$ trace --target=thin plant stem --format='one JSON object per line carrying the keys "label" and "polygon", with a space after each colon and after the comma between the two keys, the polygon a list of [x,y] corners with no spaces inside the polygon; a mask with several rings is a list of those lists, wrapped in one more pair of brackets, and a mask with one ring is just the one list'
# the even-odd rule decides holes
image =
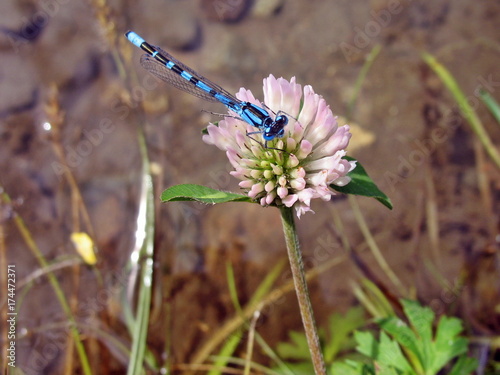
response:
{"label": "thin plant stem", "polygon": [[368,55],[362,68],[356,80],[352,95],[349,101],[348,105],[347,114],[346,116],[347,120],[351,120],[354,109],[354,107],[363,83],[368,73],[368,72],[376,58],[380,52],[382,48],[381,44],[376,44],[372,49]]}
{"label": "thin plant stem", "polygon": [[481,98],[483,102],[489,110],[492,116],[496,119],[497,123],[497,125],[500,125],[500,106],[496,100],[486,91],[484,89],[480,89],[479,93]]}
{"label": "thin plant stem", "polygon": [[[268,293],[273,284],[281,273],[285,264],[285,259],[282,261],[278,262],[266,276],[250,299],[249,305],[254,305],[263,299],[264,295]],[[214,364],[217,368],[227,365],[227,361],[237,348],[243,334],[243,327],[240,327],[236,332],[232,334],[228,340],[226,340],[224,345],[217,356],[218,358]],[[254,328],[248,327],[249,331],[255,336],[255,340],[262,350],[270,359],[276,363],[283,375],[293,375],[293,373],[268,344],[260,334]],[[238,293],[236,287],[236,282],[234,276],[234,272],[230,262],[226,262],[226,271],[231,299],[238,314],[246,321],[243,310],[238,299]],[[219,370],[212,370],[207,375],[213,375],[220,374]],[[255,319],[256,314],[260,314],[260,309],[256,309],[253,314],[252,323]],[[248,363],[252,362],[249,356]]]}
{"label": "thin plant stem", "polygon": [[442,265],[440,247],[439,235],[440,231],[439,224],[439,216],[437,201],[437,195],[432,173],[429,165],[426,165],[425,172],[426,172],[425,185],[425,190],[426,190],[428,199],[426,201],[425,207],[428,231],[431,250],[434,261],[438,266]]}
{"label": "thin plant stem", "polygon": [[141,128],[138,128],[138,137],[143,166],[141,193],[139,211],[137,219],[136,243],[137,255],[137,259],[143,259],[137,306],[137,311],[133,326],[132,337],[132,347],[127,374],[132,375],[143,374],[143,363],[147,347],[147,336],[151,304],[153,271],[154,243],[154,226],[155,222],[154,213],[154,202],[153,183],[150,168],[150,162],[147,153],[147,148],[145,138]]}
{"label": "thin plant stem", "polygon": [[250,325],[249,329],[249,333],[247,347],[246,359],[244,371],[244,375],[250,375],[251,363],[255,338],[255,330],[257,321],[260,315],[260,311],[256,311]]}
{"label": "thin plant stem", "polygon": [[326,375],[326,370],[318,335],[307,285],[303,262],[299,243],[293,216],[293,209],[286,207],[280,207],[283,228],[290,264],[301,315],[314,368],[316,375]]}
{"label": "thin plant stem", "polygon": [[471,128],[480,141],[486,152],[497,167],[500,168],[500,154],[491,139],[476,112],[469,103],[467,98],[452,75],[442,64],[438,62],[436,58],[429,53],[423,52],[421,55],[422,58],[439,77],[447,88],[451,93],[456,101],[464,118],[467,120]]}
{"label": "thin plant stem", "polygon": [[[494,199],[492,196],[493,192],[491,188],[491,184],[494,177],[488,171],[486,160],[483,150],[479,141],[477,139],[473,142],[476,164],[476,169],[478,189],[480,193],[481,199],[483,206],[484,217],[495,217],[495,208]],[[490,236],[497,232],[495,220],[488,220],[487,225]],[[499,117],[500,115],[500,108],[499,110]]]}
{"label": "thin plant stem", "polygon": [[[91,375],[91,370],[90,365],[80,333],[77,327],[76,319],[73,315],[71,308],[59,283],[56,276],[51,272],[47,273],[47,277],[66,316],[69,322],[69,329],[73,338],[76,349],[80,359],[83,374],[87,375]],[[23,219],[19,215],[15,215],[13,219],[16,226],[28,247],[43,269],[49,265],[38,246],[35,242]],[[8,194],[4,192],[0,195],[1,200],[7,204],[11,204],[12,202]],[[0,192],[2,189],[0,186]]]}
{"label": "thin plant stem", "polygon": [[[127,375],[144,374],[144,361],[148,362],[147,347],[147,336],[151,313],[151,303],[153,291],[155,215],[154,210],[154,196],[153,177],[151,171],[151,163],[149,158],[146,137],[144,131],[145,125],[137,126],[137,138],[142,162],[141,187],[139,201],[139,208],[136,221],[135,245],[131,256],[129,266],[132,269],[127,293],[130,299],[125,301],[124,308],[128,327],[132,338],[132,345],[129,357]],[[137,81],[137,77],[127,77],[127,71],[124,67],[123,54],[121,49],[117,47],[118,34],[115,34],[116,28],[109,16],[110,9],[105,1],[90,1],[98,15],[100,23],[104,30],[111,30],[107,34],[109,47],[120,76],[123,80],[128,81],[128,92],[133,92],[129,80]],[[135,315],[133,314],[131,303],[135,289],[138,282],[137,307]],[[151,367],[157,367],[156,363]]]}
{"label": "thin plant stem", "polygon": [[[222,327],[217,330],[213,334],[192,357],[191,363],[196,364],[201,364],[207,360],[212,352],[235,332],[251,318],[256,310],[262,310],[266,307],[276,303],[286,294],[290,292],[294,289],[293,281],[291,280],[270,292],[259,301],[246,305],[243,309],[241,314],[237,314],[224,323]],[[325,272],[335,266],[339,265],[347,260],[347,256],[339,256],[331,259],[310,270],[306,274],[306,280],[310,280]]]}
{"label": "thin plant stem", "polygon": [[366,222],[362,214],[357,201],[355,197],[350,195],[348,198],[352,208],[355,217],[360,229],[363,234],[370,249],[375,259],[381,268],[397,289],[399,293],[403,296],[408,296],[407,291],[403,284],[387,263],[370,231]]}

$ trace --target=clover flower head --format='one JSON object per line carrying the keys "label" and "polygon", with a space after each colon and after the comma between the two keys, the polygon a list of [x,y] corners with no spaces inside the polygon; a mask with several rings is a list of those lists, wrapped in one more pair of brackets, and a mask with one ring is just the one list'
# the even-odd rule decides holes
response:
{"label": "clover flower head", "polygon": [[[259,135],[248,136],[248,133],[255,132],[255,128],[235,117],[227,116],[216,125],[210,124],[207,128],[208,133],[202,137],[205,142],[216,146],[225,152],[234,170],[230,174],[242,181],[238,185],[247,192],[248,196],[258,201],[264,206],[272,205],[294,207],[298,217],[307,212],[313,212],[310,207],[311,200],[317,198],[328,202],[335,193],[328,185],[344,186],[351,181],[347,173],[355,168],[355,163],[343,159],[351,136],[348,125],[338,126],[336,118],[323,98],[314,92],[311,86],[307,85],[302,89],[293,77],[290,81],[270,75],[264,82],[264,105],[275,113],[282,111],[290,117],[283,137],[269,142],[267,149],[254,137]],[[236,95],[238,99],[262,106],[255,98],[251,92],[242,88]]]}

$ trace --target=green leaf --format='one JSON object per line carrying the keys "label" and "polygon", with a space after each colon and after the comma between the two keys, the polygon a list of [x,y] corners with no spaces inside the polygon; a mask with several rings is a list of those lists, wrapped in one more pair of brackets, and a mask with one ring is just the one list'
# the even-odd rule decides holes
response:
{"label": "green leaf", "polygon": [[415,329],[419,335],[422,340],[429,342],[432,340],[432,324],[434,320],[435,316],[432,310],[428,307],[423,307],[416,301],[402,299],[401,302],[406,316],[407,316],[410,323]]}
{"label": "green leaf", "polygon": [[[349,309],[345,315],[336,313],[331,315],[329,319],[329,324],[326,330],[328,334],[322,329],[319,330],[319,336],[322,344],[325,361],[328,364],[338,362],[339,352],[342,352],[343,358],[349,358],[350,362],[355,356],[362,364],[365,357],[357,353],[352,353],[355,346],[354,334],[355,330],[366,323],[363,307],[360,306]],[[286,342],[282,342],[277,344],[277,351],[280,356],[288,360],[287,365],[296,375],[303,374],[308,375],[314,373],[312,365],[306,337],[304,333],[291,331],[289,333],[290,339]],[[332,374],[350,374],[351,372],[344,372],[340,371]],[[354,374],[362,374],[351,369]]]}
{"label": "green leaf", "polygon": [[[309,356],[309,361],[305,361],[296,363],[287,363],[287,366],[292,374],[295,375],[310,375],[314,373],[314,368],[311,361]],[[273,371],[275,371],[281,374],[282,373],[275,370]]]}
{"label": "green leaf", "polygon": [[374,336],[371,332],[366,332],[356,331],[354,335],[357,343],[357,351],[372,359],[376,358],[377,354],[379,350],[379,344],[376,340]]}
{"label": "green leaf", "polygon": [[396,317],[390,317],[380,320],[378,323],[383,330],[391,335],[405,350],[405,352],[414,369],[418,369],[418,373],[422,368],[422,363],[425,357],[422,341],[417,337],[412,329],[403,321]]}
{"label": "green leaf", "polygon": [[282,342],[278,343],[277,347],[277,351],[280,356],[287,359],[300,360],[305,360],[310,363],[310,358],[309,349],[306,336],[303,333],[295,331],[289,331],[291,343],[286,342]]}
{"label": "green leaf", "polygon": [[[281,342],[277,344],[276,351],[280,357],[287,360],[286,366],[294,375],[308,375],[314,372],[314,369],[311,360],[307,339],[304,333],[295,331],[289,331],[290,342]],[[282,374],[282,371],[274,370]]]}
{"label": "green leaf", "polygon": [[478,361],[474,358],[470,358],[464,355],[459,357],[458,361],[457,361],[448,375],[468,375],[472,374],[475,369],[476,371],[476,369],[478,365]]}
{"label": "green leaf", "polygon": [[450,337],[456,336],[463,331],[462,323],[460,319],[453,317],[442,316],[440,320],[437,327],[436,335],[436,339],[437,343],[444,343],[448,341]]}
{"label": "green leaf", "polygon": [[457,337],[463,330],[461,321],[457,318],[443,316],[438,323],[435,342],[433,344],[433,360],[431,370],[437,372],[449,362],[453,358],[466,352],[468,343],[466,339],[462,337]]}
{"label": "green leaf", "polygon": [[377,364],[377,368],[376,375],[411,375],[416,374],[413,372],[403,372],[392,367],[384,364]]}
{"label": "green leaf", "polygon": [[353,375],[361,375],[362,373],[362,364],[358,362],[354,362],[352,366],[346,363],[342,362],[334,362],[330,368],[330,373],[334,374]]}
{"label": "green leaf", "polygon": [[[357,160],[355,169],[351,171],[348,175],[352,180],[346,185],[341,187],[331,184],[330,187],[339,192],[346,194],[357,195],[375,198],[376,199],[385,206],[392,210],[393,206],[391,200],[380,190],[369,176],[361,164]],[[354,159],[347,156],[343,159],[350,161],[354,161]]]}
{"label": "green leaf", "polygon": [[[422,307],[417,301],[401,300],[405,314],[411,324],[412,330],[403,322],[397,318],[389,318],[379,323],[382,329],[390,334],[404,349],[414,368],[419,372],[422,370],[425,374],[436,374],[442,369],[454,358],[466,352],[468,343],[466,339],[458,336],[463,330],[461,321],[457,318],[444,316],[440,319],[436,329],[435,337],[433,339],[432,326],[435,316],[434,312],[429,307]],[[464,368],[468,368],[474,363],[467,360],[462,360],[459,362],[464,364]]]}
{"label": "green leaf", "polygon": [[377,359],[382,363],[400,370],[404,372],[408,372],[410,374],[415,374],[407,360],[403,354],[399,345],[396,341],[392,340],[388,335],[381,331],[380,338],[380,343],[378,357]]}
{"label": "green leaf", "polygon": [[422,360],[421,343],[419,343],[418,338],[412,330],[405,322],[396,317],[390,317],[380,320],[378,323],[381,328],[386,332],[390,334],[398,343],[404,347],[409,350],[418,357],[421,362]]}
{"label": "green leaf", "polygon": [[492,96],[487,92],[483,90],[480,90],[480,94],[481,98],[499,124],[500,124],[500,106]]}
{"label": "green leaf", "polygon": [[329,319],[329,335],[330,339],[324,344],[324,355],[326,363],[332,363],[339,351],[344,348],[350,346],[350,336],[352,332],[365,324],[366,320],[364,316],[364,310],[361,306],[350,308],[344,316],[338,313],[332,314]]}
{"label": "green leaf", "polygon": [[355,337],[358,344],[357,351],[373,360],[378,368],[377,374],[402,374],[406,375],[415,374],[435,375],[444,369],[449,370],[448,366],[453,359],[458,357],[451,371],[445,372],[450,375],[469,375],[477,366],[477,360],[465,356],[468,345],[468,339],[458,336],[463,331],[461,319],[444,316],[439,320],[434,337],[432,328],[435,317],[434,313],[430,308],[421,306],[418,302],[409,300],[401,300],[404,312],[410,324],[410,327],[402,320],[396,317],[390,317],[377,321],[382,330],[379,340],[376,340],[373,334],[369,332],[356,332]]}
{"label": "green leaf", "polygon": [[248,196],[244,195],[227,192],[222,191],[199,185],[191,184],[182,184],[180,185],[172,186],[164,191],[161,196],[162,202],[183,201],[197,201],[203,203],[212,204],[230,202],[254,202]]}
{"label": "green leaf", "polygon": [[346,360],[343,362],[334,362],[330,368],[330,374],[353,375],[374,375],[376,374],[374,366],[371,364],[366,364],[361,362],[350,360]]}
{"label": "green leaf", "polygon": [[208,373],[207,375],[221,375],[222,373],[221,368],[227,365],[228,361],[236,350],[240,343],[242,339],[243,335],[243,330],[240,328],[231,335],[227,339],[214,360],[213,367]]}
{"label": "green leaf", "polygon": [[419,349],[420,353],[415,353],[418,357],[423,368],[427,369],[431,368],[431,364],[435,355],[435,353],[432,342],[432,325],[435,318],[434,312],[428,307],[422,307],[417,301],[405,300],[401,300],[405,314],[414,330],[419,334],[419,339],[416,343]]}
{"label": "green leaf", "polygon": [[[381,332],[379,342],[376,341],[374,336],[369,332],[356,332],[355,337],[358,344],[357,350],[361,353],[371,358],[376,362],[378,362],[388,368],[392,367],[409,374],[415,374],[410,365],[404,356],[399,345],[383,332]],[[386,373],[394,372],[387,369]]]}

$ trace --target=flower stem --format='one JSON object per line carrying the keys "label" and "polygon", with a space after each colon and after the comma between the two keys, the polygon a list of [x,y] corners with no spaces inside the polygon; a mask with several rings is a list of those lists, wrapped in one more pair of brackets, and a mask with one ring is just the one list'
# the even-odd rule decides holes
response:
{"label": "flower stem", "polygon": [[300,247],[294,222],[293,213],[292,208],[280,207],[282,222],[289,259],[301,315],[314,368],[316,375],[326,375],[326,370],[320,344],[308,290],[306,280]]}

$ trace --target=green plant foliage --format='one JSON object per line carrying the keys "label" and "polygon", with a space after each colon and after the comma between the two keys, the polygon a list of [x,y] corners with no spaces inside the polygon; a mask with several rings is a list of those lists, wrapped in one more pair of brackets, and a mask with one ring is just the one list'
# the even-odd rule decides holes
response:
{"label": "green plant foliage", "polygon": [[[331,184],[330,187],[334,190],[346,194],[356,195],[370,197],[377,199],[381,203],[388,208],[392,210],[393,206],[391,200],[380,190],[369,176],[361,164],[357,161],[355,169],[351,171],[348,175],[352,180],[346,185],[341,187]],[[356,160],[347,156],[343,158],[350,161]]]}
{"label": "green plant foliage", "polygon": [[[353,336],[355,330],[366,324],[366,320],[364,316],[364,309],[359,306],[350,309],[344,316],[338,313],[330,315],[327,332],[320,330],[320,335],[323,345],[323,352],[326,364],[330,364],[339,356],[341,352],[352,352],[355,347],[355,342]],[[308,375],[314,373],[313,367],[310,361],[310,355],[305,334],[294,331],[289,332],[290,342],[280,342],[277,347],[277,351],[281,358],[285,359],[289,368],[297,375],[304,374]],[[279,371],[279,369],[274,370]]]}
{"label": "green plant foliage", "polygon": [[414,374],[409,363],[406,359],[398,343],[390,338],[386,333],[381,332],[379,341],[377,341],[372,333],[368,332],[356,332],[355,337],[358,343],[357,350],[361,353],[373,359],[381,365],[401,371],[395,373],[410,374]]}
{"label": "green plant foliage", "polygon": [[183,201],[197,201],[203,203],[211,204],[220,203],[240,201],[249,202],[253,202],[248,196],[234,193],[226,192],[195,184],[182,184],[173,186],[167,189],[162,193],[161,198],[162,202]]}
{"label": "green plant foliage", "polygon": [[303,360],[310,361],[309,347],[308,346],[306,337],[303,333],[295,331],[289,331],[290,342],[282,342],[278,344],[277,349],[278,354],[283,358],[287,359],[298,360]]}
{"label": "green plant foliage", "polygon": [[500,106],[496,100],[486,91],[482,90],[480,90],[480,95],[482,100],[485,104],[494,118],[496,119],[497,123],[499,123],[500,125]]}
{"label": "green plant foliage", "polygon": [[325,341],[324,346],[324,350],[325,361],[328,363],[332,363],[341,351],[347,351],[355,347],[353,332],[366,324],[365,313],[364,309],[360,306],[351,308],[344,316],[336,312],[329,317],[328,334],[328,340]]}
{"label": "green plant foliage", "polygon": [[423,52],[420,56],[438,76],[453,96],[459,107],[462,114],[469,124],[471,128],[483,146],[485,150],[498,168],[500,168],[500,154],[475,110],[471,105],[468,98],[459,86],[457,81],[446,67],[441,64],[433,55]]}
{"label": "green plant foliage", "polygon": [[347,360],[343,362],[337,362],[333,364],[330,369],[330,373],[335,375],[339,374],[340,375],[375,375],[375,370],[373,364],[365,364],[361,362],[351,360]]}
{"label": "green plant foliage", "polygon": [[[463,330],[461,320],[457,318],[444,316],[439,319],[434,335],[432,326],[435,319],[435,314],[430,308],[421,306],[417,301],[402,300],[403,309],[410,325],[396,317],[391,317],[380,320],[378,324],[382,330],[378,341],[371,332],[356,332],[355,337],[358,344],[357,350],[373,361],[377,369],[376,374],[418,375],[434,375],[456,360],[448,375],[469,375],[477,366],[477,361],[466,356],[468,341],[459,335]],[[360,375],[365,373],[358,371],[367,369],[351,362],[345,362],[344,365],[351,370]]]}
{"label": "green plant foliage", "polygon": [[[169,188],[164,191],[161,196],[162,202],[185,201],[197,201],[201,203],[212,204],[230,202],[254,202],[251,198],[245,195],[222,191],[199,185],[193,184],[181,184]],[[357,162],[356,168],[348,174],[352,179],[350,183],[345,186],[341,187],[331,184],[331,188],[341,193],[371,197],[376,199],[388,208],[393,209],[391,201],[375,184],[366,172],[359,162]],[[345,157],[346,160],[353,161],[354,159],[349,157]]]}

